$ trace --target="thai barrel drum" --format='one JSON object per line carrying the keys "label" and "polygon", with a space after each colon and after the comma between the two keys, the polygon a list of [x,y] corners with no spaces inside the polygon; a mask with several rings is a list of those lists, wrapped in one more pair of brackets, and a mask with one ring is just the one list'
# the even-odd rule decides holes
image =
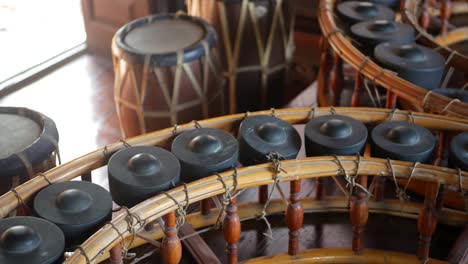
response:
{"label": "thai barrel drum", "polygon": [[278,118],[271,115],[257,115],[246,117],[240,125],[238,134],[239,150],[240,150],[239,159],[240,163],[245,166],[249,166],[272,161],[267,157],[274,152],[284,159],[295,159],[301,147],[301,139],[299,134],[293,126],[286,122]]}
{"label": "thai barrel drum", "polygon": [[383,67],[391,70],[397,73],[398,76],[414,84],[430,90],[440,87],[445,68],[445,60],[443,56],[431,49],[412,43],[391,42],[393,43],[383,43],[377,46],[374,51],[374,56],[377,63]]}
{"label": "thai barrel drum", "polygon": [[117,31],[113,39],[112,48],[115,78],[114,97],[122,134],[124,138],[131,137],[186,122],[225,114],[224,82],[215,47],[217,39],[215,30],[201,19],[181,14],[166,14],[142,18],[131,22]]}
{"label": "thai barrel drum", "polygon": [[336,8],[338,15],[342,22],[349,26],[359,22],[367,21],[380,20],[387,20],[392,21],[395,17],[395,13],[388,7],[370,2],[358,1],[346,1],[338,4]]}
{"label": "thai barrel drum", "polygon": [[181,164],[181,181],[188,183],[235,167],[238,161],[239,149],[237,141],[233,136],[224,130],[212,128],[198,128],[185,132],[177,136],[172,143],[171,150],[174,155],[178,158]]}
{"label": "thai barrel drum", "polygon": [[368,135],[367,128],[360,122],[350,117],[338,115],[329,115],[311,119],[306,125],[304,133],[305,135],[305,141],[306,155],[309,157],[335,154],[336,155],[354,155],[362,151],[366,143]]}
{"label": "thai barrel drum", "polygon": [[13,217],[0,220],[0,263],[19,264],[57,264],[63,261],[63,254],[65,246],[65,240],[63,232],[54,224],[44,219],[33,217]]}
{"label": "thai barrel drum", "polygon": [[287,102],[283,101],[285,91],[288,87],[289,80],[288,74],[294,48],[293,36],[294,32],[295,10],[295,0],[191,0],[187,2],[189,14],[198,16],[209,22],[216,30],[220,39],[218,43],[224,74],[228,79],[230,113],[260,110],[273,107],[279,107]]}
{"label": "thai barrel drum", "polygon": [[59,155],[58,144],[59,135],[54,121],[46,116],[36,111],[25,108],[11,107],[0,107],[0,191],[0,195],[32,178],[35,174],[46,171],[56,166],[56,159]]}
{"label": "thai barrel drum", "polygon": [[55,183],[46,187],[39,192],[34,199],[33,208],[35,212],[38,216],[51,222],[58,226],[64,232],[67,248],[79,245],[104,225],[104,223],[111,220],[112,212],[112,198],[109,192],[102,187],[96,184],[84,181],[71,181],[67,182]]}
{"label": "thai barrel drum", "polygon": [[418,162],[425,163],[429,162],[436,143],[435,137],[433,135],[428,129],[412,123],[401,121],[391,121],[380,124],[373,128],[371,133],[372,147],[372,155],[376,157],[413,162]]}
{"label": "thai barrel drum", "polygon": [[403,42],[410,42],[414,40],[415,36],[414,29],[410,25],[388,20],[375,20],[373,21],[366,21],[354,24],[350,29],[352,38],[357,41],[361,51],[367,55],[372,55],[374,49],[378,44],[386,42],[392,42],[396,41]]}
{"label": "thai barrel drum", "polygon": [[468,171],[468,132],[463,132],[454,137],[451,142],[450,145],[449,166],[456,168],[459,168],[464,171]]}
{"label": "thai barrel drum", "polygon": [[150,146],[136,146],[123,149],[114,154],[110,159],[108,165],[108,175],[110,192],[114,201],[118,204],[129,208],[151,197],[175,187],[180,181],[180,173],[181,169],[180,164],[176,157],[170,152],[162,148]]}

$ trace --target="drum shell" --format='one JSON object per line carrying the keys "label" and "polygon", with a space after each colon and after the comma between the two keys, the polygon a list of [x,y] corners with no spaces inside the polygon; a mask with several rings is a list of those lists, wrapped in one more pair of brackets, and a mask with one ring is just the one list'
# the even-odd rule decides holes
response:
{"label": "drum shell", "polygon": [[[9,114],[22,116],[32,120],[37,123],[41,130],[41,132],[39,136],[32,144],[18,152],[0,160],[0,195],[5,193],[9,190],[31,179],[30,177],[39,173],[44,172],[56,166],[56,160],[58,153],[57,147],[59,136],[55,123],[52,119],[36,111],[27,108],[9,107],[0,107],[0,114]],[[30,173],[23,163],[23,162],[17,154],[22,155],[30,165],[32,175],[29,175]]]}
{"label": "drum shell", "polygon": [[[177,63],[172,65],[170,60],[165,60],[161,55],[161,63],[157,64],[153,59],[145,62],[145,59],[135,59],[136,54],[130,54],[116,45],[116,35],[112,45],[115,79],[115,101],[122,134],[125,138],[132,137],[178,124],[226,114],[225,99],[225,82],[221,73],[216,48],[210,48],[208,54],[202,53],[201,58],[194,58],[194,53],[188,54],[179,67]],[[177,70],[180,70],[180,79],[177,79]],[[176,80],[179,80],[178,88],[176,88]],[[176,99],[175,90],[179,91]]]}
{"label": "drum shell", "polygon": [[[250,5],[254,5],[254,9],[265,11],[262,17],[257,16],[248,11],[246,13],[241,36],[239,33],[239,26],[242,15],[242,0],[229,1],[203,0],[192,0],[188,6],[189,14],[198,16],[212,24],[219,36],[218,46],[221,54],[220,58],[224,72],[228,76],[229,88],[236,96],[236,106],[230,106],[238,112],[252,111],[281,106],[285,103],[283,99],[288,82],[288,69],[293,49],[293,33],[295,0],[283,1],[281,7],[285,25],[285,34],[281,30],[279,16],[274,16],[278,1],[270,0],[245,1]],[[242,36],[239,47],[238,60],[233,60],[230,68],[228,57],[231,53],[227,46],[228,44],[235,51],[237,37]],[[256,32],[252,23],[252,17],[256,17],[259,35],[262,39],[261,46],[257,40]],[[264,57],[260,51],[265,51],[270,46],[270,51],[264,58],[263,67],[260,57]],[[225,30],[226,26],[222,23],[224,15],[227,21],[229,32]],[[271,44],[266,46],[270,34],[271,36]],[[220,9],[220,5],[224,6],[225,13]],[[272,28],[275,23],[275,29]],[[228,36],[230,41],[226,40]]]}

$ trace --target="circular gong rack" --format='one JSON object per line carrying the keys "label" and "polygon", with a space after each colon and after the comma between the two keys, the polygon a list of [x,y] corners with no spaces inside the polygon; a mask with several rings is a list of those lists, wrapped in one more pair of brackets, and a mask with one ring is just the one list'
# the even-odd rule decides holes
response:
{"label": "circular gong rack", "polygon": [[447,33],[445,36],[439,35],[441,36],[434,37],[421,27],[416,14],[421,14],[423,11],[423,1],[419,0],[406,0],[404,3],[404,7],[401,13],[403,21],[413,26],[417,33],[418,37],[417,41],[423,45],[433,49],[438,49],[438,52],[442,54],[446,59],[450,59],[447,65],[465,72],[463,73],[468,73],[468,57],[448,47],[448,45],[457,43],[468,39],[468,28],[465,27],[456,29]]}
{"label": "circular gong rack", "polygon": [[[325,56],[330,46],[337,56],[352,67],[361,73],[364,77],[378,85],[383,87],[401,98],[417,106],[426,112],[436,113],[464,118],[468,115],[468,104],[440,95],[434,93],[400,78],[394,73],[379,66],[355,47],[351,41],[338,26],[334,9],[337,0],[320,0],[319,7],[318,18],[321,29],[324,36],[322,40],[322,61],[327,61]],[[406,17],[412,22],[421,35],[418,40],[422,40],[427,39],[428,47],[434,47],[441,51],[446,58],[449,65],[466,72],[468,68],[465,57],[458,53],[452,51],[445,47],[441,47],[426,33],[418,26],[412,14],[419,11],[416,0],[407,0],[405,6]],[[326,95],[328,87],[326,77],[332,66],[321,65],[317,81],[318,85],[319,106],[328,106],[333,104]]]}
{"label": "circular gong rack", "polygon": [[[468,172],[429,165],[359,156],[324,156],[319,157],[280,161],[282,170],[277,169],[278,163],[272,162],[225,172],[204,178],[153,197],[121,213],[84,242],[79,248],[68,256],[64,263],[98,263],[112,256],[109,252],[121,245],[131,248],[166,237],[178,242],[176,232],[169,233],[167,223],[171,222],[175,224],[176,210],[178,219],[184,219],[197,230],[215,225],[222,209],[212,208],[210,215],[202,215],[198,212],[188,214],[184,218],[180,211],[182,207],[218,195],[226,195],[232,191],[291,181],[291,186],[303,179],[365,175],[390,178],[394,175],[396,179],[407,181],[412,179],[429,183],[442,184],[449,188],[462,192],[468,190]],[[388,121],[404,121],[413,122],[431,130],[449,133],[468,131],[468,120],[459,118],[406,111],[369,108],[340,108],[300,108],[282,109],[224,116],[172,127],[109,145],[43,173],[0,197],[0,217],[5,217],[23,203],[28,203],[38,191],[52,183],[72,180],[77,177],[90,174],[94,170],[106,165],[110,156],[119,150],[131,146],[149,145],[167,148],[177,134],[200,127],[220,128],[235,135],[241,121],[248,115],[273,115],[291,124],[303,124],[312,118],[333,114],[349,116],[369,125],[377,124]],[[424,204],[414,202],[406,202],[403,207],[400,201],[393,199],[378,201],[359,198],[354,209],[348,207],[348,199],[351,195],[346,195],[338,199],[327,199],[319,200],[309,197],[299,199],[291,197],[291,202],[286,206],[281,199],[271,201],[266,210],[267,215],[283,213],[290,210],[292,206],[298,206],[308,213],[327,212],[350,212],[359,215],[368,211],[373,213],[391,215],[423,221],[421,217],[437,218],[438,222],[461,226],[468,223],[468,213],[443,207],[436,216],[426,213]],[[381,263],[400,263],[404,261],[411,263],[421,263],[416,256],[397,252],[367,249],[357,254],[353,245],[353,249],[316,249],[287,254],[282,254],[267,258],[252,259],[247,262],[258,263],[269,261],[286,262],[291,261],[317,263],[331,263],[330,261]],[[232,199],[227,207],[224,235],[241,230],[233,228],[237,216],[240,221],[257,218],[264,210],[263,205],[257,202],[241,203],[236,206]],[[155,229],[150,232],[143,230],[146,225],[168,215],[174,216],[166,218],[166,227],[155,224]],[[446,263],[436,260],[428,259],[428,263]],[[226,217],[234,221],[226,222]],[[163,250],[174,250],[170,247]],[[303,213],[296,216],[303,217]]]}

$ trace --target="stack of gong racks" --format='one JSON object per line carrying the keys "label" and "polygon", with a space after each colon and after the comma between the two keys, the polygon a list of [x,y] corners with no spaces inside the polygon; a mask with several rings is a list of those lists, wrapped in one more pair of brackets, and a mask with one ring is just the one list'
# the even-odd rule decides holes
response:
{"label": "stack of gong racks", "polygon": [[[370,2],[320,0],[318,16],[323,35],[320,71],[318,77],[318,95],[320,107],[276,109],[227,115],[176,125],[120,141],[39,174],[0,196],[0,233],[0,263],[135,263],[146,261],[166,263],[449,263],[468,263],[468,111],[464,77],[468,71],[468,59],[457,48],[464,40],[448,18],[461,13],[463,6],[449,5],[449,1],[383,0]],[[109,183],[109,191],[91,182],[94,171],[106,167]],[[235,62],[237,58],[227,63],[230,68],[225,76],[229,82],[230,93],[234,94],[237,75],[240,71]],[[266,102],[267,79],[275,73],[266,60],[262,65],[262,98]],[[165,115],[178,111],[165,109],[162,117],[169,120],[181,117]],[[214,44],[207,43],[202,54],[207,55]],[[208,99],[200,95],[199,105],[208,104]],[[276,242],[259,245],[253,239]],[[284,48],[290,46],[289,39],[283,36]],[[176,54],[177,64],[182,64],[182,54]],[[287,72],[282,61],[276,69]],[[278,18],[279,23],[285,29],[284,18]],[[144,113],[136,119],[143,125]],[[251,7],[243,0],[244,11]],[[401,243],[393,246],[387,239]]]}

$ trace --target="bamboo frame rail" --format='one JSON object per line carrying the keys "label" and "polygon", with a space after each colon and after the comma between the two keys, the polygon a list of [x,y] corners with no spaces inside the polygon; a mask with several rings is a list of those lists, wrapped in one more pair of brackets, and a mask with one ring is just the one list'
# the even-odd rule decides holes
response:
{"label": "bamboo frame rail", "polygon": [[[86,263],[86,259],[95,259],[121,241],[121,236],[131,235],[129,230],[137,230],[143,227],[144,223],[153,221],[177,209],[181,205],[191,204],[225,192],[225,188],[232,188],[245,189],[274,183],[276,174],[280,182],[287,182],[301,179],[326,177],[339,175],[343,170],[350,174],[356,173],[359,167],[359,172],[365,175],[390,177],[393,171],[396,178],[407,178],[411,174],[414,180],[435,183],[468,190],[468,172],[460,172],[456,170],[428,165],[421,165],[414,169],[414,164],[409,162],[393,161],[393,169],[390,173],[386,160],[382,159],[362,157],[358,165],[358,157],[339,157],[340,165],[336,161],[336,157],[325,156],[321,157],[308,158],[301,160],[290,160],[282,162],[282,167],[287,173],[283,172],[277,173],[272,168],[272,163],[267,163],[255,166],[238,169],[234,178],[234,170],[219,174],[223,181],[222,183],[217,176],[207,177],[191,183],[184,187],[178,187],[168,192],[173,199],[161,194],[147,200],[130,209],[130,215],[122,214],[103,227],[80,246],[84,251],[76,250],[66,263]],[[129,227],[127,216],[143,220],[143,222],[136,222],[133,226]]]}
{"label": "bamboo frame rail", "polygon": [[[164,129],[147,134],[109,145],[104,148],[94,151],[48,171],[28,181],[15,189],[22,201],[28,202],[33,196],[37,192],[50,183],[61,182],[70,180],[106,165],[110,155],[123,148],[128,144],[133,146],[146,145],[167,146],[170,141],[178,134],[195,128],[195,123],[189,123],[171,128]],[[303,123],[314,117],[318,117],[328,115],[333,111],[337,114],[351,117],[366,123],[381,123],[389,120],[402,121],[410,121],[414,119],[414,122],[429,129],[458,132],[463,131],[468,131],[468,120],[452,117],[442,116],[424,113],[413,113],[409,111],[394,111],[387,109],[338,107],[332,108],[301,108],[281,109],[248,113],[249,115],[272,114],[292,124]],[[235,133],[239,124],[247,114],[236,114],[203,120],[196,123],[204,127],[221,128],[231,133]],[[17,208],[20,202],[13,191],[9,191],[0,197],[0,218],[5,218],[11,212]]]}
{"label": "bamboo frame rail", "polygon": [[[385,88],[399,97],[407,100],[412,103],[422,107],[427,112],[439,113],[464,118],[468,115],[468,104],[453,100],[447,97],[430,92],[425,89],[400,78],[389,71],[384,69],[363,55],[350,41],[337,26],[335,19],[334,8],[336,0],[320,0],[318,18],[321,29],[329,46],[347,63],[356,69],[360,69],[360,72],[368,79]],[[324,78],[318,78],[318,82],[319,92],[325,85]],[[468,62],[460,65],[457,69],[468,68]],[[450,63],[455,63],[452,61],[458,61],[456,53],[451,58]],[[443,54],[448,57],[451,53]]]}

